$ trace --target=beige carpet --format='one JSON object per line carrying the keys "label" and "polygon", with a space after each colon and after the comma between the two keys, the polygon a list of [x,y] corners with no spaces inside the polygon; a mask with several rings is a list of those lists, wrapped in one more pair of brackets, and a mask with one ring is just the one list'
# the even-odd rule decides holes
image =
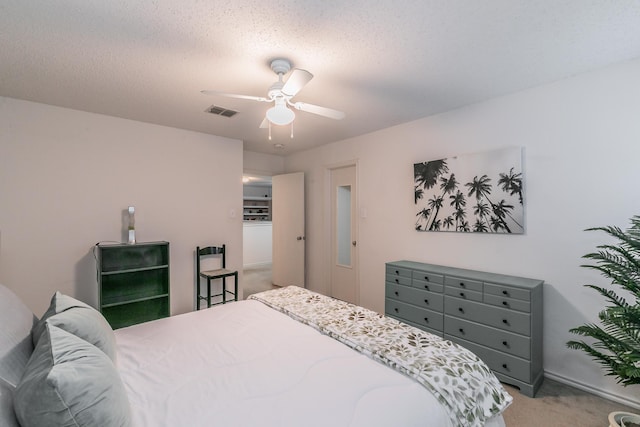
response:
{"label": "beige carpet", "polygon": [[271,264],[243,267],[243,294],[242,299],[246,299],[249,295],[278,287],[271,283],[272,278],[271,269]]}
{"label": "beige carpet", "polygon": [[608,427],[608,413],[616,411],[628,411],[638,413],[640,411],[625,406],[546,378],[535,398],[529,398],[519,393],[518,389],[507,385],[504,386],[513,397],[514,401],[504,414],[505,423],[509,427],[538,427],[542,426],[549,427]]}
{"label": "beige carpet", "polygon": [[[520,394],[517,388],[505,385],[505,387],[515,400],[504,413],[504,417],[507,427],[608,427],[608,413],[616,411],[627,411],[640,413],[640,408],[636,410],[560,383],[547,379],[543,383],[535,398],[529,398]],[[271,284],[271,269],[270,265],[245,268],[243,272],[244,282],[244,299],[254,293],[278,287]]]}

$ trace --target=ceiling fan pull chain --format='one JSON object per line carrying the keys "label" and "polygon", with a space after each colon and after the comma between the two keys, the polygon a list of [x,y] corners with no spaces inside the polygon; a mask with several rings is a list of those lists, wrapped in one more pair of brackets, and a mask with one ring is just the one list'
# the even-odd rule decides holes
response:
{"label": "ceiling fan pull chain", "polygon": [[272,140],[271,131],[271,123],[269,120],[268,125],[269,135],[268,139],[271,140]]}
{"label": "ceiling fan pull chain", "polygon": [[292,140],[294,136],[293,131],[293,122],[291,122],[291,132],[290,137]]}

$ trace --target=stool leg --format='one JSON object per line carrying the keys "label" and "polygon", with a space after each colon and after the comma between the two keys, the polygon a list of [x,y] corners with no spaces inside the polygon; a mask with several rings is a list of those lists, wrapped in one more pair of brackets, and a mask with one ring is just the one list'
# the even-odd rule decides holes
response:
{"label": "stool leg", "polygon": [[211,279],[209,278],[207,278],[207,307],[210,308],[211,306]]}
{"label": "stool leg", "polygon": [[222,290],[223,304],[227,303],[226,302],[226,277],[222,277]]}
{"label": "stool leg", "polygon": [[237,301],[238,301],[238,272],[235,272],[234,277],[235,286],[234,287],[234,300]]}

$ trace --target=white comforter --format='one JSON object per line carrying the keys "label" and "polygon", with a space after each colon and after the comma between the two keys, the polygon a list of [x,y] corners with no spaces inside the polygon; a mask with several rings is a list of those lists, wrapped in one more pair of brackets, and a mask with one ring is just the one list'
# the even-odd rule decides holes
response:
{"label": "white comforter", "polygon": [[[249,426],[254,427],[333,426],[402,426],[452,426],[442,405],[423,387],[415,381],[272,309],[257,301],[242,301],[117,330],[116,335],[119,349],[117,365],[129,397],[135,425],[141,427]],[[488,426],[504,426],[502,418],[498,416]]]}

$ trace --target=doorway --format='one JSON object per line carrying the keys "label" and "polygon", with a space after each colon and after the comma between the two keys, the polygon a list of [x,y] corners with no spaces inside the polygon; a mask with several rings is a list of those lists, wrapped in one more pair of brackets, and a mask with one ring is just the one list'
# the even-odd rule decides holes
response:
{"label": "doorway", "polygon": [[354,304],[359,304],[357,229],[357,221],[356,212],[357,206],[356,165],[353,164],[330,169],[330,200],[331,224],[330,229],[331,236],[329,240],[331,244],[331,296]]}
{"label": "doorway", "polygon": [[295,285],[305,287],[305,243],[304,172],[270,176],[259,176],[244,174],[243,179],[243,296],[245,300],[250,294],[282,286]]}
{"label": "doorway", "polygon": [[258,174],[243,173],[243,208],[242,212],[243,226],[243,296],[245,300],[249,295],[273,288],[272,279],[272,177]]}

